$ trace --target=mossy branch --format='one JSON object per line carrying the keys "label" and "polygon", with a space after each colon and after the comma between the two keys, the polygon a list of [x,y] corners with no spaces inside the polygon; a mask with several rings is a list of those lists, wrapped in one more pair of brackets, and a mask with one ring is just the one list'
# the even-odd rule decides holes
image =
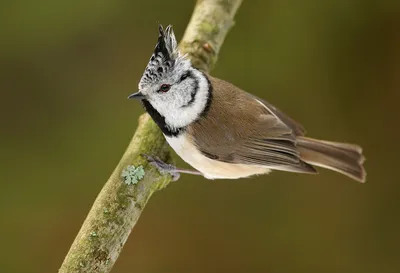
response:
{"label": "mossy branch", "polygon": [[[120,253],[130,233],[137,221],[147,202],[153,193],[167,186],[171,181],[171,177],[167,175],[162,175],[143,158],[141,154],[155,155],[165,161],[170,160],[169,149],[161,132],[148,115],[144,114],[139,119],[139,125],[130,143],[121,160],[98,196],[69,251],[59,271],[61,273],[92,272],[110,272]],[[204,71],[208,71],[216,62],[217,56],[228,31],[233,24],[233,18],[242,1],[243,0],[198,0],[193,14],[180,45],[181,51],[188,54],[193,64]],[[135,175],[135,168],[139,168],[141,174]]]}
{"label": "mossy branch", "polygon": [[216,62],[218,54],[228,32],[234,23],[233,19],[242,1],[243,0],[198,0],[191,19],[180,45],[181,51],[188,54],[194,66],[206,72],[212,69]]}

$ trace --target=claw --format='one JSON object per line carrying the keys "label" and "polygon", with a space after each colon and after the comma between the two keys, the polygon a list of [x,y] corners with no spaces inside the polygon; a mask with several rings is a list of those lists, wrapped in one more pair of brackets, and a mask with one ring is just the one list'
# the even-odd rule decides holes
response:
{"label": "claw", "polygon": [[172,176],[172,180],[175,181],[177,181],[180,177],[180,173],[177,171],[175,166],[170,164],[168,164],[162,161],[160,158],[151,156],[146,154],[140,154],[144,157],[145,157],[152,166],[156,167],[160,174],[169,174]]}
{"label": "claw", "polygon": [[173,182],[177,181],[180,177],[180,173],[178,172],[173,172],[169,174],[172,176],[172,180]]}
{"label": "claw", "polygon": [[154,160],[153,157],[147,154],[140,153],[142,154],[139,154],[143,157],[145,157],[149,162],[153,160]]}

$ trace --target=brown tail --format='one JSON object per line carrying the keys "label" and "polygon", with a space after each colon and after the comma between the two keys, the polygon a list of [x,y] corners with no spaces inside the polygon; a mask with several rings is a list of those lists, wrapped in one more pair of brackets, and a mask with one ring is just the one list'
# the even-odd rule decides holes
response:
{"label": "brown tail", "polygon": [[360,182],[365,182],[366,176],[365,170],[363,166],[364,158],[362,154],[362,148],[354,144],[340,143],[320,140],[304,137],[297,137],[297,146],[302,160],[309,164],[322,167],[336,171],[348,176]]}

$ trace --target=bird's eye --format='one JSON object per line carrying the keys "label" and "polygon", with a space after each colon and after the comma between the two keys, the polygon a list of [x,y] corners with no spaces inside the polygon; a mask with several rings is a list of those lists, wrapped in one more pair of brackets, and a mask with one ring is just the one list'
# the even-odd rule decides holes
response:
{"label": "bird's eye", "polygon": [[168,92],[171,86],[168,84],[162,84],[159,89],[160,92]]}

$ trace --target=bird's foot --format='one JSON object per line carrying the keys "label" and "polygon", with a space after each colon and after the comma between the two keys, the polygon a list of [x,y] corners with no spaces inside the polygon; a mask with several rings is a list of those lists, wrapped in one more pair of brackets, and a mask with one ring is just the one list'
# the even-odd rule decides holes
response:
{"label": "bird's foot", "polygon": [[163,162],[160,158],[151,156],[146,154],[142,154],[148,161],[151,165],[155,166],[161,174],[169,174],[173,177],[172,178],[173,181],[177,181],[180,177],[180,173],[183,173],[197,175],[203,175],[203,174],[197,171],[193,170],[179,169],[174,166],[174,165]]}
{"label": "bird's foot", "polygon": [[146,154],[142,154],[148,161],[150,164],[157,168],[157,169],[160,173],[161,174],[170,174],[172,177],[172,181],[176,181],[180,178],[180,174],[176,167],[174,165],[163,162],[160,158],[151,156]]}

